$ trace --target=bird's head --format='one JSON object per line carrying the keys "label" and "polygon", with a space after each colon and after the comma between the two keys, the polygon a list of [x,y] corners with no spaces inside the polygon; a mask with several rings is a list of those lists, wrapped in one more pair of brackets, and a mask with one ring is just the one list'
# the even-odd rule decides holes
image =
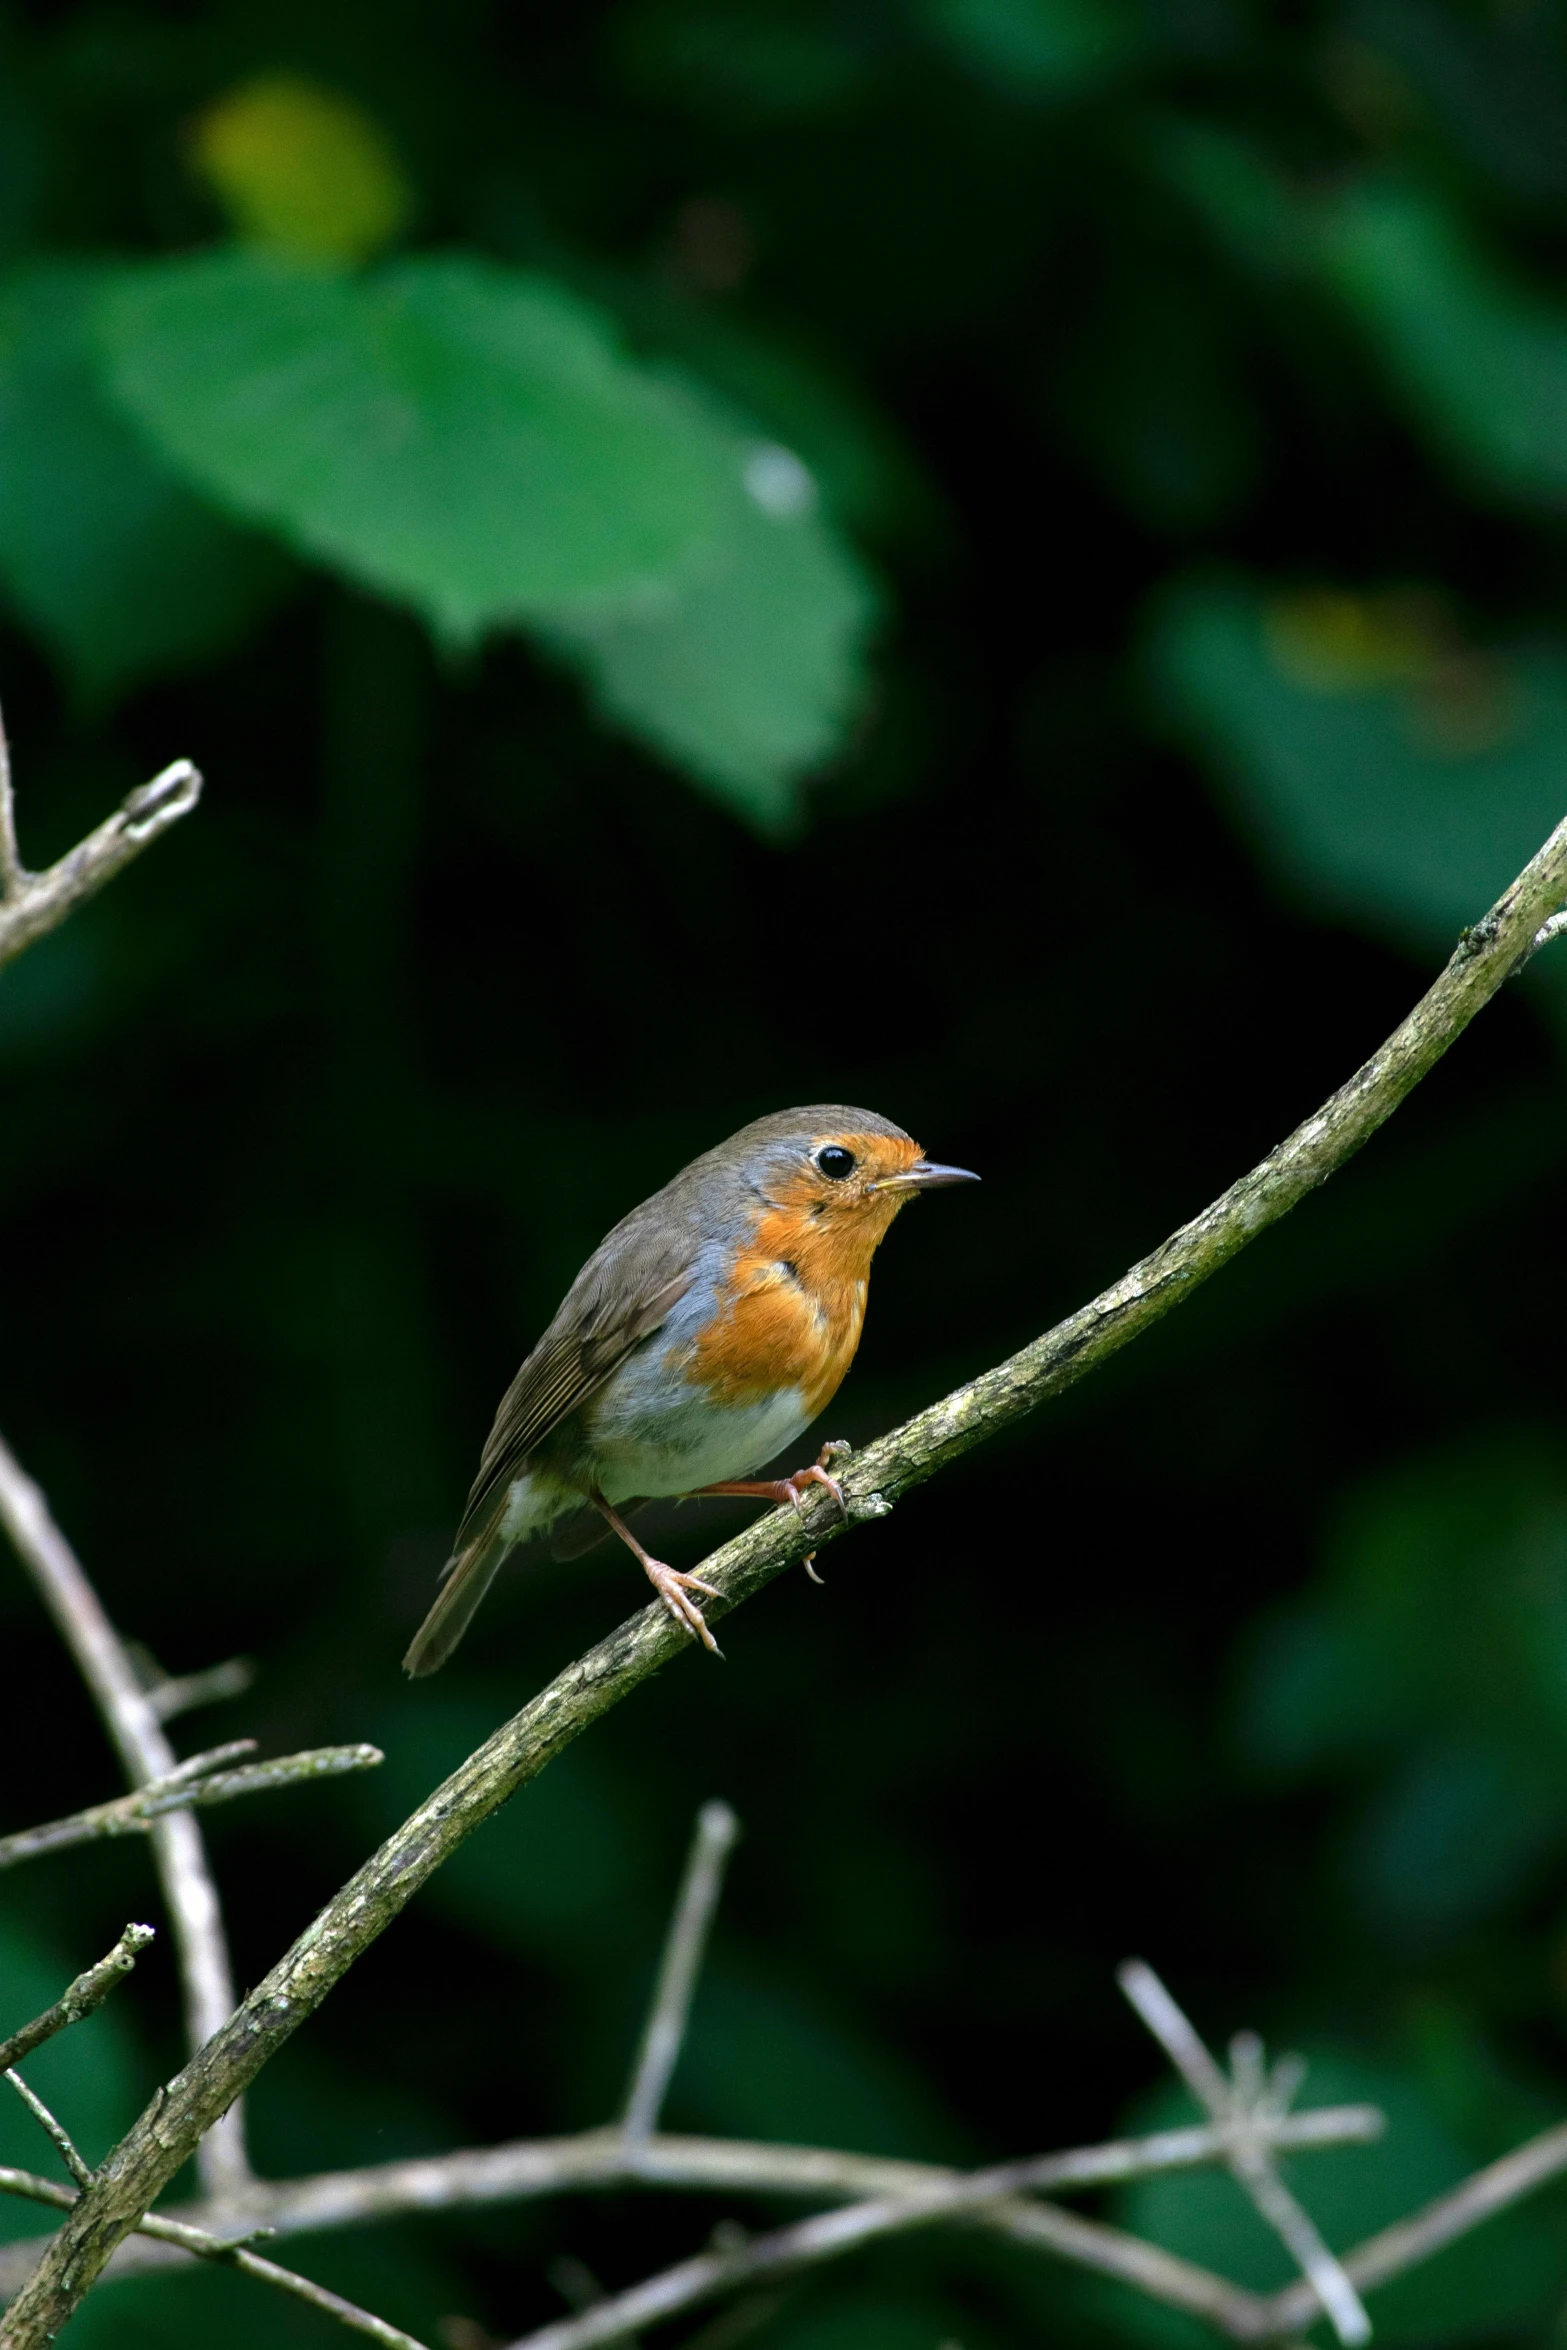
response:
{"label": "bird's head", "polygon": [[802,1239],[867,1260],[904,1204],[922,1191],[979,1180],[971,1171],[927,1160],[918,1142],[877,1114],[841,1105],[823,1105],[775,1114],[732,1138],[737,1160],[764,1213],[796,1224]]}

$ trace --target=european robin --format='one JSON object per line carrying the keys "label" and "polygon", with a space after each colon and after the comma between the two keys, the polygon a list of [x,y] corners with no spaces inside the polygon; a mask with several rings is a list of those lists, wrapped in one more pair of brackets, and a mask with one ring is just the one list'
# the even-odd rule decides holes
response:
{"label": "european robin", "polygon": [[710,1649],[717,1649],[694,1594],[717,1595],[713,1588],[650,1557],[619,1513],[653,1497],[735,1494],[796,1506],[813,1482],[843,1499],[822,1458],[792,1476],[760,1480],[754,1471],[793,1444],[836,1393],[860,1342],[872,1255],[900,1209],[917,1192],[977,1179],[964,1169],[930,1163],[907,1133],[875,1114],[837,1104],[791,1109],[757,1120],[699,1158],[617,1224],[584,1265],[552,1322],[502,1398],[435,1602],[403,1661],[411,1675],[432,1673],[452,1654],[506,1554],[525,1537],[553,1528],[556,1555],[572,1556],[612,1529],[634,1553],[673,1619]]}

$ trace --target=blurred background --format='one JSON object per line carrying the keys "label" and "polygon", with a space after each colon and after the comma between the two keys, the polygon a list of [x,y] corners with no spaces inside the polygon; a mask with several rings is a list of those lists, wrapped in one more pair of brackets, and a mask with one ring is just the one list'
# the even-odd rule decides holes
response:
{"label": "blurred background", "polygon": [[[1567,23],[1540,0],[624,0],[612,6],[35,4],[0,10],[0,674],[27,861],[42,865],[176,754],[207,774],[200,813],[0,982],[1,1428],[48,1491],[119,1623],[176,1673],[247,1653],[255,1689],[180,1725],[184,1751],[254,1731],[271,1749],[374,1738],[381,1772],[206,1814],[243,1983],[254,1981],[381,1834],[496,1723],[646,1595],[619,1549],[513,1570],[439,1681],[399,1675],[501,1389],[601,1232],[692,1155],[764,1109],[827,1098],[872,1106],[986,1180],[903,1218],[878,1263],[865,1346],[823,1434],[863,1440],[1077,1306],[1274,1143],[1376,1044],[1567,804]],[[249,2104],[258,2163],[281,2173],[589,2125],[618,2097],[697,1802],[725,1795],[746,1822],[669,2123],[966,2162],[1077,2142],[1181,2111],[1111,1972],[1139,1951],[1218,2041],[1245,2023],[1313,2056],[1311,2096],[1372,2095],[1395,2119],[1387,2145],[1298,2166],[1305,2198],[1344,2246],[1567,2110],[1567,1453],[1562,1446],[1567,947],[1486,1014],[1361,1161],[1112,1368],[760,1601],[611,1716],[464,1849],[263,2078]],[[309,2272],[454,2350],[560,2315],[579,2269],[619,2287],[765,2206],[621,2195],[425,2219],[299,2246]],[[1094,2349],[1200,2338],[1120,2291],[952,2231],[827,2269],[747,2321],[776,2350]],[[1543,2345],[1564,2339],[1565,2203],[1543,2196],[1373,2303],[1385,2342]],[[19,1569],[0,1567],[5,1829],[114,1792],[108,1747]],[[2,1889],[0,2027],[32,2012],[154,1898],[139,1843],[39,1861]],[[94,2158],[180,2058],[167,1944],[115,2003],[31,2068]],[[105,2289],[71,2327],[85,2350],[316,2349],[334,2330],[222,2273]],[[1283,2266],[1230,2186],[1150,2186],[1100,2209],[1261,2286]],[[707,1504],[668,1535],[688,1565],[745,1514]],[[0,2159],[40,2161],[25,2115],[0,2112]]]}

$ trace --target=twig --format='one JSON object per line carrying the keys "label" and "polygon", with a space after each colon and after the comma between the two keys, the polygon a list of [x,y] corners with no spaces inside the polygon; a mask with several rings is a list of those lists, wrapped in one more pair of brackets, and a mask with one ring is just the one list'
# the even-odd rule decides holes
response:
{"label": "twig", "polygon": [[63,2127],[45,2104],[13,2068],[6,2071],[3,2077],[25,2104],[53,2143],[78,2187],[84,2189],[92,2184],[94,2174]]}
{"label": "twig", "polygon": [[[1239,2035],[1234,2045],[1234,2076],[1227,2078],[1161,1980],[1145,1962],[1132,1959],[1117,1970],[1119,1986],[1218,2128],[1230,2134],[1229,2167],[1265,2222],[1272,2227],[1302,2271],[1318,2303],[1345,2345],[1361,2345],[1370,2339],[1371,2323],[1348,2276],[1309,2216],[1281,2179],[1271,2151],[1257,2133],[1257,2122],[1271,2112],[1284,2084],[1270,2097],[1261,2044],[1253,2035]],[[1287,2076],[1291,2092],[1299,2077],[1298,2068]]]}
{"label": "twig", "polygon": [[[630,2151],[617,2125],[561,2139],[518,2142],[283,2182],[257,2181],[245,2216],[281,2238],[422,2212],[477,2207],[562,2192],[609,2189],[627,2183],[678,2190],[796,2195],[842,2199],[907,2196],[953,2184],[963,2175],[942,2167],[826,2149],[661,2135]],[[1035,2184],[1068,2192],[1225,2159],[1228,2139],[1212,2127],[1199,2126],[1042,2157]],[[1269,2141],[1291,2149],[1366,2142],[1381,2134],[1383,2118],[1372,2106],[1321,2108],[1282,2117],[1272,2128]],[[1037,2245],[1038,2203],[1011,2196],[970,2215],[978,2227]],[[40,2242],[0,2245],[0,2300],[20,2285],[40,2255]],[[163,2265],[165,2257],[144,2244],[126,2242],[107,2274],[116,2279]],[[198,2227],[220,2225],[221,2211],[199,2204],[172,2215]]]}
{"label": "twig", "polygon": [[0,910],[14,903],[24,888],[28,877],[21,863],[15,826],[14,794],[8,740],[2,715],[0,715]]}
{"label": "twig", "polygon": [[[1414,2214],[1389,2226],[1344,2255],[1343,2266],[1356,2287],[1370,2290],[1426,2260],[1463,2235],[1567,2171],[1567,2125],[1559,2123],[1479,2171]],[[1293,2284],[1271,2298],[1267,2306],[1275,2332],[1281,2334],[1309,2324],[1315,2314],[1308,2288]]]}
{"label": "twig", "polygon": [[[178,1760],[121,1641],[38,1489],[0,1440],[0,1519],[87,1683],[129,1780],[135,1787],[175,1772]],[[186,1811],[158,1822],[152,1833],[153,1854],[170,1917],[184,1993],[187,2033],[193,2051],[212,2037],[234,2011],[235,1996],[222,1919],[198,1824]],[[233,2201],[241,2197],[253,2178],[245,2155],[241,2112],[228,2098],[195,2152],[206,2192]]]}
{"label": "twig", "polygon": [[246,1693],[255,1680],[255,1666],[249,1658],[237,1657],[189,1675],[174,1677],[162,1676],[147,1683],[146,1695],[159,1721],[164,1723],[186,1712]]}
{"label": "twig", "polygon": [[135,1964],[137,1957],[155,1937],[152,1926],[128,1923],[113,1949],[102,1959],[73,1980],[57,2002],[0,2043],[0,2071],[9,2071],[52,2037],[92,2013]]}
{"label": "twig", "polygon": [[[219,2117],[459,1844],[581,1732],[684,1647],[683,1636],[655,1603],[621,1626],[571,1666],[465,1761],[360,1869],[114,2150],[0,2325],[0,2350],[46,2350],[113,2252]],[[1485,918],[1461,938],[1444,971],[1393,1035],[1322,1108],[1221,1197],[1092,1302],[1043,1337],[855,1456],[841,1481],[849,1522],[885,1515],[895,1499],[1074,1383],[1159,1319],[1358,1152],[1525,959],[1542,924],[1567,902],[1567,823],[1561,824]],[[732,1608],[838,1531],[836,1508],[821,1502],[770,1514],[717,1551],[703,1570]]]}
{"label": "twig", "polygon": [[0,967],[52,930],[198,804],[203,779],[189,760],[176,760],[150,782],[132,791],[113,814],[45,872],[27,873],[17,857],[8,773],[0,798],[0,866],[6,885],[0,896]]}
{"label": "twig", "polygon": [[197,1757],[125,1796],[0,1839],[0,1871],[26,1859],[93,1840],[149,1831],[153,1822],[181,1809],[205,1806],[289,1784],[373,1767],[385,1759],[378,1749],[362,1743],[314,1749],[233,1770],[220,1770],[218,1765],[236,1755],[254,1751],[255,1741],[246,1738]]}
{"label": "twig", "polygon": [[[140,2224],[138,2235],[192,2256],[222,2263],[305,2302],[391,2350],[426,2350],[426,2346],[409,2334],[308,2279],[256,2254],[249,2246],[273,2232],[265,2227],[251,2227],[242,2239],[225,2238],[176,2219],[148,2213]],[[77,2199],[71,2191],[37,2175],[11,2167],[0,2167],[0,2191],[69,2211]]]}
{"label": "twig", "polygon": [[739,1833],[739,1821],[728,1804],[717,1800],[704,1804],[699,1813],[682,1885],[670,1924],[655,1991],[628,2092],[622,2127],[628,2148],[645,2144],[656,2126],[685,2031],[694,1988],[730,1854]]}

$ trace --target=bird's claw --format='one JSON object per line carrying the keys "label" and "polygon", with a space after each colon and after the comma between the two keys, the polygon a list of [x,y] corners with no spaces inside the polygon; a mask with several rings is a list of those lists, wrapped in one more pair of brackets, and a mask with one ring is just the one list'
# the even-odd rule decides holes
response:
{"label": "bird's claw", "polygon": [[710,1652],[721,1656],[722,1652],[707,1625],[700,1607],[686,1595],[693,1590],[715,1599],[724,1596],[717,1588],[693,1575],[679,1572],[655,1560],[644,1559],[645,1570],[654,1589],[677,1625],[701,1641]]}

